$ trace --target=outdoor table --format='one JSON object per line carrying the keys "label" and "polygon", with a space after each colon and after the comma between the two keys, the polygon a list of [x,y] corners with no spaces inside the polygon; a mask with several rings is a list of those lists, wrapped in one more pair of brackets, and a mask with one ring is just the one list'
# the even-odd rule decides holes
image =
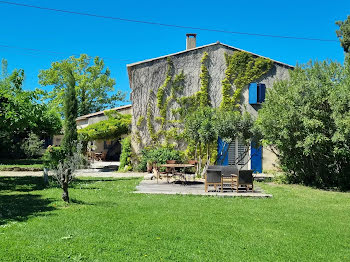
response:
{"label": "outdoor table", "polygon": [[[173,177],[175,174],[175,169],[178,168],[182,168],[195,167],[195,165],[191,164],[163,164],[159,166],[163,167],[172,168]],[[185,179],[185,178],[184,174],[179,172],[180,173],[176,173],[176,174],[181,176],[181,177]]]}
{"label": "outdoor table", "polygon": [[96,160],[99,161],[100,161],[102,157],[102,153],[94,153],[95,157]]}
{"label": "outdoor table", "polygon": [[163,164],[159,166],[163,167],[178,168],[194,167],[196,166],[192,164]]}

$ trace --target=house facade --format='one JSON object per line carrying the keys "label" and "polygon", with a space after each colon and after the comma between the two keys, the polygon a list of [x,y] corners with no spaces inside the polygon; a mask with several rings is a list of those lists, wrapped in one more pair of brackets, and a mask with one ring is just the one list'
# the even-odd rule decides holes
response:
{"label": "house facade", "polygon": [[[207,54],[208,58],[206,66],[209,74],[208,94],[212,107],[219,107],[223,98],[222,91],[222,81],[225,77],[226,63],[225,54],[231,55],[235,52],[247,52],[256,58],[261,56],[218,42],[204,46],[196,47],[196,35],[187,35],[186,50],[176,53],[127,65],[130,87],[133,113],[132,120],[132,147],[135,154],[140,153],[143,147],[150,145],[155,139],[160,143],[165,141],[169,142],[164,132],[171,130],[177,130],[179,136],[183,129],[178,122],[179,118],[175,113],[181,106],[178,102],[183,97],[190,97],[201,89],[201,68],[203,56]],[[270,59],[273,63],[271,69],[265,74],[243,89],[241,96],[241,103],[246,111],[256,118],[260,105],[255,96],[262,96],[261,90],[271,88],[276,80],[289,79],[289,72],[294,66]],[[258,171],[273,169],[277,161],[274,155],[268,148],[264,148],[258,152],[253,152],[257,159],[252,159],[243,168],[251,168],[252,164],[261,166]],[[234,160],[244,149],[238,140],[229,146],[228,153],[223,160],[224,164],[232,164]],[[171,79],[182,78],[181,92],[174,93],[166,82],[171,73]],[[185,145],[178,141],[169,141],[181,150]],[[171,62],[171,69],[168,68]]]}
{"label": "house facade", "polygon": [[[96,153],[100,153],[106,158],[109,160],[115,160],[119,161],[119,157],[121,153],[121,148],[120,139],[116,140],[101,140],[91,141],[92,147]],[[77,129],[84,128],[92,124],[108,119],[103,110],[98,112],[97,112],[81,116],[76,119]],[[132,114],[132,105],[127,105],[109,109],[116,112],[122,114]],[[55,146],[59,146],[63,138],[63,135],[54,135],[52,144]]]}

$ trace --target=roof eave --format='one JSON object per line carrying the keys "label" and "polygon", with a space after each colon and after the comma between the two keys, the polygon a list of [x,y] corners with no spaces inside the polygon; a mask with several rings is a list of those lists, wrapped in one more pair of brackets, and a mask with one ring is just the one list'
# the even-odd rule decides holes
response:
{"label": "roof eave", "polygon": [[162,59],[173,56],[197,50],[216,45],[220,45],[226,47],[230,49],[246,52],[253,55],[258,57],[262,57],[270,60],[277,64],[279,64],[283,66],[288,67],[292,69],[295,67],[293,66],[285,63],[257,54],[238,48],[225,44],[218,42],[214,43],[213,43],[206,45],[200,46],[195,48],[174,53],[158,57],[145,60],[133,63],[127,65],[128,74],[130,80],[131,75],[130,74],[130,69],[135,66],[146,63]]}

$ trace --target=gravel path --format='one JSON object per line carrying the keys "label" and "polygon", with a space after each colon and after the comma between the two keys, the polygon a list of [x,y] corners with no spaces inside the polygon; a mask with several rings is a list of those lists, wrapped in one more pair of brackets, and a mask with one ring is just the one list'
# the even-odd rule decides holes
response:
{"label": "gravel path", "polygon": [[[129,172],[127,173],[119,173],[111,171],[109,172],[79,172],[79,170],[76,174],[76,177],[109,177],[118,178],[139,177],[143,177],[148,174],[146,173]],[[5,176],[9,177],[30,176],[43,176],[43,172],[42,171],[36,172],[38,171],[0,171],[0,177]]]}
{"label": "gravel path", "polygon": [[[123,173],[116,172],[120,163],[116,162],[94,161],[96,162],[92,163],[89,169],[82,169],[75,172],[76,177],[111,177],[118,178],[139,177],[145,177],[148,173],[131,172]],[[3,176],[43,176],[43,171],[0,171],[0,177]],[[50,171],[48,175],[53,175]]]}

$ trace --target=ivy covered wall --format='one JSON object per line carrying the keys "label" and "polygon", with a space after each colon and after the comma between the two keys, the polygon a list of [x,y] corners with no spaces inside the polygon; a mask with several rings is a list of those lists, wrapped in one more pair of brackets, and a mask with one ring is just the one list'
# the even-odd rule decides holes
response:
{"label": "ivy covered wall", "polygon": [[[181,136],[182,134],[181,113],[188,106],[197,106],[206,102],[214,107],[222,107],[223,93],[233,98],[236,88],[231,78],[232,88],[223,89],[224,80],[227,79],[228,59],[236,52],[242,52],[219,43],[185,52],[181,52],[167,57],[134,64],[128,66],[129,79],[132,92],[131,98],[133,108],[132,131],[132,147],[137,154],[146,146],[158,144],[170,143],[179,149],[185,149],[186,144],[182,142]],[[261,65],[265,66],[262,74],[258,75],[255,81],[265,83],[267,88],[271,87],[275,79],[285,79],[289,77],[288,71],[289,67],[278,63],[266,63],[260,57],[250,56],[258,59],[257,69]],[[246,110],[256,116],[256,109],[248,105],[248,92],[247,87],[242,87],[239,97]]]}

